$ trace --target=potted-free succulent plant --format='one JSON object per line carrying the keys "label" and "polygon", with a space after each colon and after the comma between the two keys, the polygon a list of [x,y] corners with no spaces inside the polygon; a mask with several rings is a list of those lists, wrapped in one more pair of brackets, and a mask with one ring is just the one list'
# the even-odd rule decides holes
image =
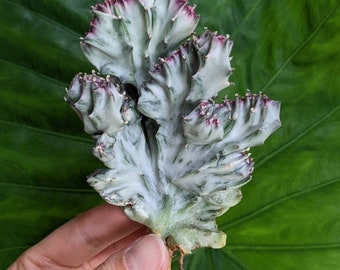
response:
{"label": "potted-free succulent plant", "polygon": [[217,228],[216,219],[241,200],[240,188],[250,180],[254,164],[249,152],[250,147],[261,144],[280,126],[279,113],[281,103],[271,100],[263,93],[253,94],[247,91],[244,96],[236,95],[233,100],[217,96],[220,91],[231,85],[229,78],[233,71],[230,54],[233,43],[230,38],[207,29],[201,34],[194,33],[199,17],[186,0],[108,0],[91,8],[93,17],[89,31],[81,41],[81,50],[98,71],[77,74],[67,90],[66,100],[84,122],[85,130],[97,141],[92,153],[103,162],[106,168],[95,172],[86,179],[108,203],[120,206],[129,218],[145,225],[162,238],[169,248],[179,251],[182,256],[199,247],[222,248],[226,243],[226,235]]}

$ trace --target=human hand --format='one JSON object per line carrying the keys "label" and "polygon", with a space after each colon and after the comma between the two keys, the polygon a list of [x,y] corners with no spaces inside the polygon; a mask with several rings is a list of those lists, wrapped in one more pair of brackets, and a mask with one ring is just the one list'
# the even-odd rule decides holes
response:
{"label": "human hand", "polygon": [[26,251],[7,269],[10,270],[89,270],[168,270],[170,263],[170,253],[160,238],[153,234],[150,234],[145,227],[128,219],[122,211],[117,207],[109,204],[105,204],[94,208],[76,217],[57,229],[37,244]]}

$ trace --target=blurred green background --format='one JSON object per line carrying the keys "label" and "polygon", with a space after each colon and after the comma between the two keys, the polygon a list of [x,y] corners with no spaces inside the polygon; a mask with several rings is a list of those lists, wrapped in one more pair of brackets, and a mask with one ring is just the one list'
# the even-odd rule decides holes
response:
{"label": "blurred green background", "polygon": [[[331,270],[340,268],[340,60],[340,21],[339,0],[212,0],[192,0],[190,4],[197,4],[196,12],[201,14],[201,21],[196,33],[201,33],[204,25],[223,34],[230,34],[234,43],[232,64],[236,69],[230,80],[236,84],[222,94],[245,93],[246,89],[256,92],[261,91],[282,103],[281,118],[283,126],[269,138],[265,145],[252,149],[256,165],[252,181],[243,188],[244,200],[218,220],[219,225],[228,235],[227,246],[220,250],[200,249],[185,258],[185,269],[222,270]],[[103,166],[90,154],[94,141],[83,132],[82,125],[75,114],[63,100],[64,90],[76,73],[82,71],[89,72],[92,68],[82,55],[79,46],[79,39],[89,29],[90,13],[88,8],[98,2],[94,0],[0,0],[0,227],[0,269],[5,269],[21,253],[64,222],[81,212],[103,201],[87,184],[85,177],[95,169]]]}

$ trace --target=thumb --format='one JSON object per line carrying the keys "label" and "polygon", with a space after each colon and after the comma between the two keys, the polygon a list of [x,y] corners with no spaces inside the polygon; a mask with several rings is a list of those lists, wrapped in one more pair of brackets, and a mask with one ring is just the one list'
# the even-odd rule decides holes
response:
{"label": "thumb", "polygon": [[135,241],[129,246],[123,250],[111,256],[103,263],[96,268],[96,270],[165,270],[169,269],[170,257],[169,253],[163,242],[159,237],[154,234],[150,234],[140,238]]}

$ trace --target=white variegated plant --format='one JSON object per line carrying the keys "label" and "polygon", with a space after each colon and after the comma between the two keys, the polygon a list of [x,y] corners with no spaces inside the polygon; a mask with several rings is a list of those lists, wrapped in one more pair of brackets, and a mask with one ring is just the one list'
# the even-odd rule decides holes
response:
{"label": "white variegated plant", "polygon": [[108,203],[120,206],[128,217],[147,226],[162,238],[170,248],[185,254],[199,247],[222,248],[226,242],[226,235],[218,230],[215,219],[241,200],[240,188],[251,179],[254,163],[249,154],[249,148],[263,143],[270,134],[280,126],[279,113],[281,103],[268,99],[266,95],[246,93],[244,97],[235,96],[235,100],[225,99],[219,103],[216,98],[217,93],[230,85],[229,77],[232,73],[230,52],[233,44],[227,36],[222,36],[207,29],[200,35],[193,34],[199,18],[186,0],[108,0],[91,8],[94,15],[90,29],[81,42],[81,50],[99,71],[76,75],[67,91],[66,99],[84,122],[85,130],[97,140],[93,152],[107,167],[89,176],[88,181]]}

